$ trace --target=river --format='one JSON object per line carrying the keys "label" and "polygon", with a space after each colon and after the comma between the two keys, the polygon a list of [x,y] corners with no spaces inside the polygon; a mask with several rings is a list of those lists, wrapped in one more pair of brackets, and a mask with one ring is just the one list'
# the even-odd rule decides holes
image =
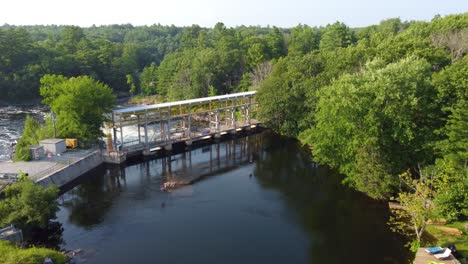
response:
{"label": "river", "polygon": [[[386,224],[388,217],[388,207],[340,184],[341,176],[324,166],[318,166],[312,162],[309,152],[296,141],[281,137],[269,131],[258,134],[214,144],[169,157],[130,163],[125,166],[102,166],[85,175],[76,186],[63,194],[60,199],[61,207],[57,219],[63,226],[63,248],[83,250],[77,255],[80,263],[300,263],[408,263],[411,257],[402,238],[391,232]],[[162,191],[160,185],[168,181],[182,181],[188,178],[199,178],[195,183],[169,191]]]}
{"label": "river", "polygon": [[10,106],[6,107],[0,107],[0,162],[3,161],[10,160],[13,147],[12,145],[18,140],[21,135],[24,125],[25,120],[27,115],[29,115],[40,122],[44,122],[45,117],[46,113],[46,109],[44,106],[40,106],[30,107],[26,106],[22,107],[18,106]]}

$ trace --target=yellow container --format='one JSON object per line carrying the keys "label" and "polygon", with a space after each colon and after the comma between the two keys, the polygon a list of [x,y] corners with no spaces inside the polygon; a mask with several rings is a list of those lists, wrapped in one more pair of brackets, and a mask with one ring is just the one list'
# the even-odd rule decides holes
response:
{"label": "yellow container", "polygon": [[76,139],[70,138],[66,138],[66,146],[67,148],[74,149],[78,147],[78,140]]}

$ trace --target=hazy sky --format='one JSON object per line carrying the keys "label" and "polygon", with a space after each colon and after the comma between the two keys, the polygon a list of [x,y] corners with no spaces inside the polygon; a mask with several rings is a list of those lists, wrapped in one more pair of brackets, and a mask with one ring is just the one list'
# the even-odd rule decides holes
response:
{"label": "hazy sky", "polygon": [[5,23],[17,25],[52,24],[61,24],[85,26],[109,24],[119,24],[130,23],[134,25],[149,25],[159,23],[165,25],[173,24],[179,26],[196,24],[207,27],[213,27],[215,23],[221,21],[228,26],[245,25],[274,25],[284,27],[291,27],[300,23],[315,26],[325,25],[337,21],[345,22],[349,26],[355,27],[375,24],[386,18],[399,17],[403,20],[430,20],[437,14],[444,15],[448,14],[468,12],[468,0],[320,0],[216,0],[114,0],[3,0],[0,4],[0,25]]}

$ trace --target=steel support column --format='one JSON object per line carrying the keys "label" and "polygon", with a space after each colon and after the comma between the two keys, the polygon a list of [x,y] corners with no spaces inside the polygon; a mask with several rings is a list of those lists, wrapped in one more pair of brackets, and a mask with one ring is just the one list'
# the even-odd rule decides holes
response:
{"label": "steel support column", "polygon": [[147,111],[145,111],[145,124],[144,128],[145,138],[145,145],[149,144],[148,143],[148,126]]}
{"label": "steel support column", "polygon": [[114,148],[118,147],[117,146],[117,132],[115,126],[115,116],[113,112],[112,115],[112,121],[113,125],[112,126],[113,134],[113,138]]}
{"label": "steel support column", "polygon": [[137,120],[138,136],[138,143],[141,144],[141,140],[140,129],[140,115],[137,115]]}

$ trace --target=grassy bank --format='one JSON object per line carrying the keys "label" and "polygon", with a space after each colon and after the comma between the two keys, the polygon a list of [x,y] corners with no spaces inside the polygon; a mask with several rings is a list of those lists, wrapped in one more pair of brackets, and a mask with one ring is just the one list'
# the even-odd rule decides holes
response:
{"label": "grassy bank", "polygon": [[50,257],[54,263],[59,264],[64,264],[66,261],[66,257],[63,253],[49,249],[43,248],[34,248],[22,249],[14,245],[7,241],[0,240],[0,263],[3,264],[35,264],[35,263],[39,264],[43,263],[43,262],[46,257]]}
{"label": "grassy bank", "polygon": [[454,244],[457,250],[462,257],[459,257],[460,260],[464,259],[468,257],[468,222],[454,222],[454,223],[443,225],[429,225],[427,228],[427,232],[429,236],[428,241],[426,241],[427,246],[445,246],[449,244]]}

